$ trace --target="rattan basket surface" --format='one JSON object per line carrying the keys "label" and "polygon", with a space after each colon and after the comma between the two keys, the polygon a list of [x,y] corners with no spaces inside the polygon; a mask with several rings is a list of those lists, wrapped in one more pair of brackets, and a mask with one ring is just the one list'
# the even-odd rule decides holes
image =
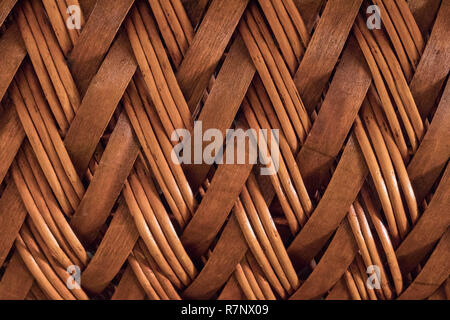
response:
{"label": "rattan basket surface", "polygon": [[[24,0],[0,0],[0,299],[450,299],[450,241],[450,89],[448,81],[450,62],[450,0]],[[174,143],[171,139],[175,128],[193,131],[194,121],[201,121],[204,129],[279,129],[279,168],[275,175],[260,176],[261,164],[178,164],[171,159]],[[370,27],[369,19],[376,22],[378,12],[382,28]],[[259,152],[269,147],[258,143]]]}

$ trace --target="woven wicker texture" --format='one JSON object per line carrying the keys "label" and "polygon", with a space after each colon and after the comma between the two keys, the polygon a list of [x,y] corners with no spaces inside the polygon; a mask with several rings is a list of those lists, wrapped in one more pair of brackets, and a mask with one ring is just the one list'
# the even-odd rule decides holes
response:
{"label": "woven wicker texture", "polygon": [[[447,81],[450,64],[450,0],[195,0],[0,0],[0,299],[450,299],[450,240],[450,88]],[[193,130],[194,120],[202,121],[203,130],[214,128],[224,133],[230,128],[279,129],[279,170],[275,175],[261,176],[258,164],[176,164],[171,158],[174,129]],[[381,29],[367,27],[374,4],[381,10]],[[67,27],[76,17],[80,18],[81,29]],[[79,16],[72,10],[68,6],[79,6]],[[76,286],[77,275],[81,275],[81,287]],[[269,147],[260,142],[260,151]]]}

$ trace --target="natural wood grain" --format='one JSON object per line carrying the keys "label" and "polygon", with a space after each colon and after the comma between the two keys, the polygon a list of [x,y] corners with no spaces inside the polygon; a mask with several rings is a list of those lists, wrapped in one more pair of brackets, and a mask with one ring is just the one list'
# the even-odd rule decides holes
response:
{"label": "natural wood grain", "polygon": [[201,24],[198,29],[193,41],[177,73],[177,79],[188,103],[189,107],[192,111],[196,108],[221,57],[249,0],[233,0],[227,1],[213,0]]}

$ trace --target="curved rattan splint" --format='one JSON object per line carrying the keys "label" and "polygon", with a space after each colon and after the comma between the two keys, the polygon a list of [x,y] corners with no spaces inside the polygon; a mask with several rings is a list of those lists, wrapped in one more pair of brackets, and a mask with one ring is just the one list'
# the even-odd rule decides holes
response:
{"label": "curved rattan splint", "polygon": [[[450,167],[450,88],[448,82],[450,59],[450,0],[0,0],[0,299],[446,299],[450,299]],[[214,128],[224,133],[229,128],[280,129],[278,174],[260,176],[258,164],[178,164],[170,159],[174,143],[170,138],[175,129],[193,130],[194,120],[202,121],[203,130]],[[381,29],[368,29],[368,7],[376,4],[380,11]],[[73,18],[68,6],[79,6],[81,29],[68,28],[67,20]]]}

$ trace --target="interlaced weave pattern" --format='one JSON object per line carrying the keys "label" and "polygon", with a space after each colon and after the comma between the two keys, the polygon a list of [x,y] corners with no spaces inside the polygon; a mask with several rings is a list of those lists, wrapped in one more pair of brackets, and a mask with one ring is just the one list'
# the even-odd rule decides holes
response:
{"label": "interlaced weave pattern", "polygon": [[[0,299],[450,299],[450,86],[447,81],[450,67],[450,0],[10,0],[0,0]],[[203,130],[214,128],[224,133],[230,128],[279,129],[279,171],[273,176],[261,176],[258,164],[178,164],[170,158],[175,142],[170,139],[175,129],[193,130],[194,121],[202,121]],[[378,6],[382,28],[368,28],[369,6]],[[67,27],[73,13],[68,6],[79,6],[81,29]],[[258,143],[259,150],[271,161],[266,143]]]}

